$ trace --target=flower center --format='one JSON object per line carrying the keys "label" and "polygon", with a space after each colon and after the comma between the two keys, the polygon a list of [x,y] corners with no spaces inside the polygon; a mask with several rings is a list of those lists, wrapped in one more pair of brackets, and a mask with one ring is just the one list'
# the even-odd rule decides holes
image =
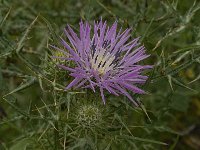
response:
{"label": "flower center", "polygon": [[108,51],[104,48],[100,48],[95,51],[94,52],[91,56],[91,62],[90,60],[91,66],[92,68],[97,71],[102,75],[109,71],[113,69],[114,67],[113,61],[115,60],[115,55],[113,55],[109,52],[105,52]]}

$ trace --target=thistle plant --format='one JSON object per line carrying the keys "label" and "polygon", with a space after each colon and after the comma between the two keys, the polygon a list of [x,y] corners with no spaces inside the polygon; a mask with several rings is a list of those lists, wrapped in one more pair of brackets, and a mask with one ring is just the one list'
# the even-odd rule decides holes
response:
{"label": "thistle plant", "polygon": [[136,106],[138,106],[137,101],[135,101],[127,91],[128,90],[140,94],[146,93],[135,85],[145,84],[147,77],[141,74],[142,70],[153,68],[149,65],[140,65],[139,62],[146,58],[150,56],[145,53],[145,47],[140,45],[139,41],[138,43],[139,37],[129,41],[131,35],[130,34],[131,29],[127,29],[123,32],[121,28],[117,33],[117,21],[111,27],[107,26],[107,23],[100,20],[100,22],[94,22],[93,33],[91,31],[91,25],[87,22],[83,23],[81,20],[80,25],[80,36],[78,37],[76,33],[72,29],[68,24],[64,31],[70,43],[69,45],[64,39],[61,39],[63,45],[67,51],[62,50],[53,46],[57,50],[63,53],[64,57],[53,56],[55,58],[59,58],[63,60],[69,61],[73,61],[76,65],[73,69],[68,66],[60,64],[58,66],[66,70],[71,72],[70,76],[74,77],[74,79],[65,89],[65,90],[69,89],[73,87],[77,88],[81,87],[86,88],[90,88],[95,92],[97,87],[100,89],[101,96],[104,104],[106,103],[104,94],[104,90],[107,90],[108,92],[117,96],[120,94],[127,96],[134,104]]}
{"label": "thistle plant", "polygon": [[48,0],[44,1],[34,0],[25,1],[1,0],[0,5],[0,150],[112,150],[155,150],[159,149],[174,150],[179,150],[199,149],[199,110],[200,88],[199,84],[200,42],[199,14],[200,4],[197,0],[169,1],[127,0],[115,0],[111,1],[101,0],[78,1],[68,0],[64,2],[60,0]]}

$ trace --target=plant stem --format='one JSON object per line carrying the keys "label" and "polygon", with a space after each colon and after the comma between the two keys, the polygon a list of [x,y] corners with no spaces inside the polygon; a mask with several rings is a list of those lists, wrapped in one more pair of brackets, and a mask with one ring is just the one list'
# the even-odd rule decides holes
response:
{"label": "plant stem", "polygon": [[55,124],[54,133],[54,142],[55,146],[54,149],[57,150],[58,150],[59,144],[59,134],[58,125],[58,121],[55,121],[54,126]]}

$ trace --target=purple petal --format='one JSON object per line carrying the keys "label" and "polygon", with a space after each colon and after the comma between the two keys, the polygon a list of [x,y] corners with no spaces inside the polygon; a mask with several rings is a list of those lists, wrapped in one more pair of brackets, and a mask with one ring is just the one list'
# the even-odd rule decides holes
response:
{"label": "purple petal", "polygon": [[100,86],[100,90],[101,96],[104,104],[105,106],[105,97],[103,92],[103,88],[101,87]]}
{"label": "purple petal", "polygon": [[137,87],[133,85],[129,84],[128,83],[119,81],[119,84],[128,89],[136,93],[143,94],[145,94],[145,92]]}
{"label": "purple petal", "polygon": [[58,64],[57,66],[66,70],[73,72],[77,71],[76,70],[72,68],[62,65],[60,65]]}
{"label": "purple petal", "polygon": [[76,78],[64,89],[67,90],[74,86],[82,80],[81,78]]}
{"label": "purple petal", "polygon": [[126,96],[130,99],[128,100],[131,100],[136,107],[138,107],[138,105],[133,99],[127,91],[119,86],[120,85],[115,84],[116,88]]}

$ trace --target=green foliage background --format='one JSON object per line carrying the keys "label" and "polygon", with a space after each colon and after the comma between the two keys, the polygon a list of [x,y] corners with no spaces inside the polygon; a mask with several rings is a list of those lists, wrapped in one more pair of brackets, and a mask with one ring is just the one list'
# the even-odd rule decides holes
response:
{"label": "green foliage background", "polygon": [[[18,1],[14,0],[0,0],[0,149],[9,149],[13,150],[32,149],[106,149],[120,149],[124,150],[131,149],[143,149],[147,150],[164,149],[171,150],[175,149],[180,150],[200,149],[200,124],[199,120],[200,114],[200,23],[200,2],[192,0],[98,0],[22,0]],[[154,65],[154,69],[148,72],[150,79],[143,88],[150,94],[146,95],[132,95],[136,99],[142,101],[143,110],[139,108],[134,108],[130,102],[124,97],[117,97],[107,94],[107,104],[104,106],[98,93],[93,93],[90,91],[75,91],[63,92],[63,88],[71,79],[66,72],[64,72],[55,67],[55,63],[61,63],[56,60],[52,60],[50,57],[54,51],[47,46],[50,44],[60,45],[58,37],[63,36],[63,29],[68,23],[78,32],[78,28],[80,19],[87,20],[92,24],[94,20],[98,20],[101,17],[111,25],[116,19],[123,28],[133,27],[132,37],[136,37],[140,36],[143,43],[151,57],[143,63]],[[87,119],[82,121],[83,116],[80,116],[86,106],[97,108],[100,117],[95,121],[94,109],[91,109],[92,113],[87,114],[93,119],[89,125]]]}

